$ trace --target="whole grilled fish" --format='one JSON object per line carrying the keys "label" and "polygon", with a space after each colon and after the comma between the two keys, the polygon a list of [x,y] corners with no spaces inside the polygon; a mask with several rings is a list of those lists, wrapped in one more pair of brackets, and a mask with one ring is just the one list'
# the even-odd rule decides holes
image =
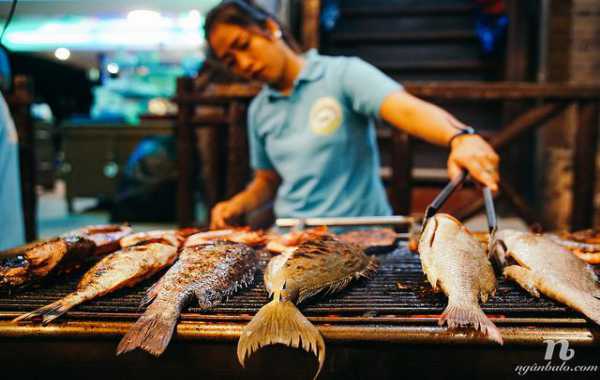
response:
{"label": "whole grilled fish", "polygon": [[447,322],[449,328],[472,326],[475,330],[479,330],[490,339],[502,345],[503,341],[498,329],[486,316],[480,308],[479,301],[486,302],[488,296],[495,294],[496,280],[492,266],[487,256],[485,247],[472,235],[468,229],[452,216],[445,214],[437,214],[427,222],[419,242],[418,249],[423,270],[429,282],[436,291],[442,290],[448,298],[448,305],[440,317],[439,324],[442,325]]}
{"label": "whole grilled fish", "polygon": [[51,274],[57,275],[70,272],[86,264],[97,260],[104,255],[119,248],[119,240],[131,232],[131,228],[127,226],[113,225],[105,226],[92,226],[72,231],[59,237],[27,245],[7,252],[6,257],[0,259],[0,286],[16,287],[30,283],[44,278]]}
{"label": "whole grilled fish", "polygon": [[[497,241],[495,256],[498,262],[505,266],[504,275],[510,278],[535,297],[539,297],[541,293],[582,313],[598,324],[600,324],[600,294],[600,286],[597,278],[591,267],[555,242],[542,235],[511,230],[503,230],[496,235]],[[517,264],[509,266],[510,259]]]}
{"label": "whole grilled fish", "polygon": [[241,243],[253,247],[265,244],[266,237],[262,231],[253,231],[246,227],[236,228],[199,232],[189,236],[185,241],[184,247],[187,247],[204,244],[217,240],[221,240]]}
{"label": "whole grilled fish", "polygon": [[64,314],[73,307],[87,301],[110,293],[127,286],[133,286],[145,279],[150,277],[174,262],[177,257],[177,248],[170,245],[155,243],[150,243],[146,245],[138,245],[122,249],[105,257],[90,269],[83,277],[79,283],[75,292],[69,294],[62,299],[27,314],[17,317],[13,322],[42,318],[42,323],[47,324]]}
{"label": "whole grilled fish", "polygon": [[154,231],[139,232],[125,237],[120,240],[120,246],[123,248],[143,244],[147,244],[151,242],[165,244],[178,248],[183,244],[185,237],[178,233],[178,231],[172,230],[152,230]]}
{"label": "whole grilled fish", "polygon": [[246,358],[262,346],[278,343],[297,348],[302,344],[302,348],[308,352],[312,351],[318,358],[319,366],[316,377],[322,368],[325,357],[325,347],[323,339],[316,327],[302,315],[295,305],[322,291],[329,293],[336,292],[346,287],[352,279],[367,277],[377,269],[377,262],[375,258],[366,256],[359,246],[339,241],[330,236],[324,235],[301,243],[297,248],[288,250],[270,260],[264,274],[264,282],[267,291],[273,300],[262,307],[242,331],[237,349],[238,360],[243,367]]}
{"label": "whole grilled fish", "polygon": [[154,300],[143,314],[122,339],[117,349],[117,355],[139,348],[157,356],[164,352],[172,336],[181,311],[192,298],[196,298],[201,308],[209,308],[253,281],[257,263],[256,253],[252,248],[239,243],[223,241],[215,241],[202,245],[197,245],[186,248],[181,252],[179,259],[156,284],[149,289],[142,303],[144,305]]}

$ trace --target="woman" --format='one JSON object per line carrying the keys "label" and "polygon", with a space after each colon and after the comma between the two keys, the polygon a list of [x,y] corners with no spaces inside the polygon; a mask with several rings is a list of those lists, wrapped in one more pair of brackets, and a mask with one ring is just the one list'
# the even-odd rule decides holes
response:
{"label": "woman", "polygon": [[275,199],[275,213],[277,217],[354,216],[388,216],[392,213],[379,176],[379,157],[372,120],[379,118],[402,130],[436,145],[449,146],[448,171],[450,177],[458,176],[462,169],[468,170],[472,177],[495,191],[499,180],[498,171],[499,158],[492,148],[469,128],[438,107],[409,95],[401,86],[372,66],[357,58],[321,56],[314,51],[301,55],[287,32],[275,18],[263,10],[239,0],[228,0],[222,2],[207,15],[205,31],[211,53],[237,75],[265,83],[263,89],[252,102],[248,115],[248,131],[251,161],[256,176],[246,189],[232,198],[216,205],[211,212],[211,228],[225,228],[233,219],[254,210]]}

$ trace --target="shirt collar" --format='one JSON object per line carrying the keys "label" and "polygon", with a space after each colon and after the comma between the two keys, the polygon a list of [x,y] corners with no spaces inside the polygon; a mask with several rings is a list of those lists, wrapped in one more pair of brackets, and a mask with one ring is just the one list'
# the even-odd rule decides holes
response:
{"label": "shirt collar", "polygon": [[[320,59],[320,57],[316,49],[311,49],[302,56],[305,60],[305,64],[298,77],[294,82],[292,93],[297,90],[298,86],[303,82],[309,82],[318,80],[324,75],[324,67]],[[270,100],[288,97],[277,90],[265,84],[265,90]]]}

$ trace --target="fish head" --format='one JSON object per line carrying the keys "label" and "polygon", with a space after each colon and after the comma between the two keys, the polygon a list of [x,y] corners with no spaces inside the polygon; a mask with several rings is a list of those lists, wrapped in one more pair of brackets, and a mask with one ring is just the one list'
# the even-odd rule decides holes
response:
{"label": "fish head", "polygon": [[19,255],[20,256],[6,258],[0,261],[0,288],[5,287],[15,287],[24,284],[29,279],[30,273],[30,264],[23,256]]}
{"label": "fish head", "polygon": [[516,244],[516,242],[530,234],[521,231],[509,229],[499,231],[496,235],[494,247],[489,253],[489,259],[493,262],[497,269],[501,269],[509,264],[511,252],[511,248]]}
{"label": "fish head", "polygon": [[419,240],[419,252],[423,249],[425,245],[431,247],[437,236],[438,231],[443,231],[444,234],[457,232],[463,227],[462,223],[449,214],[439,213],[433,216],[427,221]]}

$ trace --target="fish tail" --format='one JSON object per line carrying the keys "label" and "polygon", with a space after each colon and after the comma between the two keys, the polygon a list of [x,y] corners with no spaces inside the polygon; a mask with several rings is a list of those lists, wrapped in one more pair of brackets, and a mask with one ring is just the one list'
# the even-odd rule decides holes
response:
{"label": "fish tail", "polygon": [[313,352],[318,359],[319,365],[315,378],[317,377],[323,367],[325,356],[325,346],[323,338],[317,329],[298,309],[292,302],[286,301],[274,300],[262,307],[247,325],[243,328],[237,348],[237,354],[239,362],[243,367],[246,358],[263,346],[279,343],[296,348],[302,347],[307,352]]}
{"label": "fish tail", "polygon": [[116,354],[119,355],[133,350],[139,348],[155,356],[159,356],[164,352],[172,337],[178,320],[178,313],[156,307],[152,308],[152,305],[136,322],[125,335],[120,342],[117,348]]}
{"label": "fish tail", "polygon": [[26,320],[35,320],[41,317],[41,323],[45,325],[48,324],[59,317],[63,315],[68,311],[77,305],[85,301],[85,299],[80,293],[72,293],[55,302],[28,313],[22,315],[14,319],[13,322],[15,323]]}
{"label": "fish tail", "polygon": [[490,339],[502,345],[503,341],[500,331],[498,329],[491,320],[488,319],[481,309],[478,304],[472,304],[456,303],[451,300],[443,312],[438,323],[440,325],[447,323],[449,329],[452,329],[460,327],[472,326],[476,330],[480,331]]}

